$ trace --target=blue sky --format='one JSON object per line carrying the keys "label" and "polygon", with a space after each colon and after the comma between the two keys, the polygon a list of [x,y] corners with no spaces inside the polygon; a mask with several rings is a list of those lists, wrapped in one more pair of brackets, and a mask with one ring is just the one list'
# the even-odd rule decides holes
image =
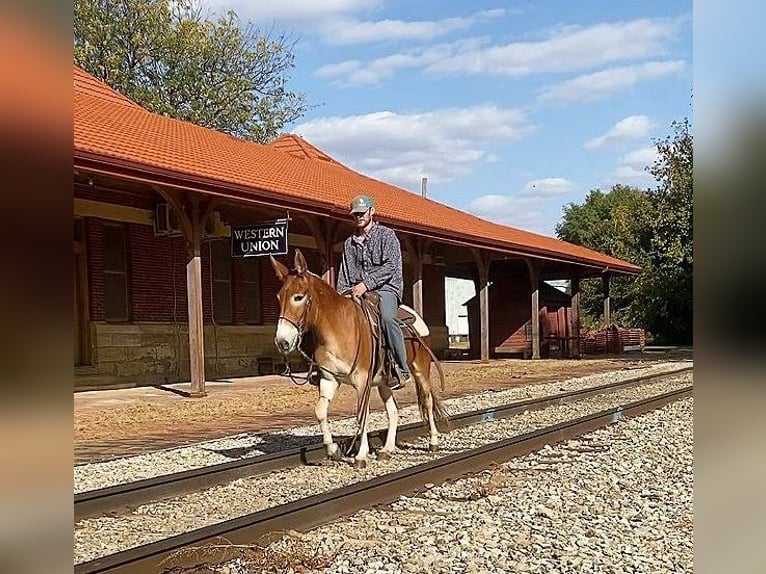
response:
{"label": "blue sky", "polygon": [[542,1],[538,2],[334,0],[203,0],[212,9],[230,8],[260,28],[288,32],[298,39],[289,89],[305,93],[313,108],[289,129],[357,171],[419,193],[421,178],[428,177],[428,197],[494,221],[551,236],[567,202],[581,202],[590,188],[608,189],[614,182],[652,188],[654,182],[644,169],[654,158],[653,139],[669,135],[671,121],[692,116],[692,1]]}

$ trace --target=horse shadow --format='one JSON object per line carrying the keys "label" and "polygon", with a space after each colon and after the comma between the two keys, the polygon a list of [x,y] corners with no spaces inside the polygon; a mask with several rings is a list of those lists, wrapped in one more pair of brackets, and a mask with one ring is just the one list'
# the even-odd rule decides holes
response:
{"label": "horse shadow", "polygon": [[247,435],[252,444],[229,448],[222,448],[206,447],[204,450],[235,460],[251,456],[270,454],[314,446],[322,444],[322,434],[306,435],[295,435],[265,432]]}

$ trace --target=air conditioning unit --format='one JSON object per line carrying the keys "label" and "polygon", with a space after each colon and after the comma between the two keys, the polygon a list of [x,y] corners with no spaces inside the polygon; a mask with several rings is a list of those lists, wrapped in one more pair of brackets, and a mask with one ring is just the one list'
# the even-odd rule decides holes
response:
{"label": "air conditioning unit", "polygon": [[155,236],[179,236],[183,234],[181,227],[176,214],[168,203],[158,203],[156,206],[153,220],[154,232]]}

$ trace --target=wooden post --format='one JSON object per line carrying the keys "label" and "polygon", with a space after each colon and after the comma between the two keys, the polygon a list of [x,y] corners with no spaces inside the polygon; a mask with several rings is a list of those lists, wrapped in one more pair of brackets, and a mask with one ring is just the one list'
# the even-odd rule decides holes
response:
{"label": "wooden post", "polygon": [[532,342],[532,359],[540,359],[540,333],[539,310],[539,293],[540,267],[537,261],[526,259],[530,279],[531,295],[531,320]]}
{"label": "wooden post", "polygon": [[604,314],[604,322],[607,327],[612,324],[611,315],[610,288],[610,275],[611,275],[609,271],[605,271],[602,275],[603,290],[604,300],[603,304]]}
{"label": "wooden post", "polygon": [[571,298],[572,312],[571,321],[574,350],[570,349],[570,356],[580,358],[580,302],[581,298],[580,287],[580,278],[576,274],[571,280]]}
{"label": "wooden post", "polygon": [[322,264],[322,279],[331,286],[335,287],[336,283],[335,261],[334,246],[338,226],[336,221],[323,218],[317,218],[313,216],[302,216],[303,220],[309,228],[317,244],[317,247],[320,253]]}
{"label": "wooden post", "polygon": [[198,198],[194,197],[191,202],[191,210],[190,217],[192,234],[191,239],[188,243],[187,282],[189,329],[190,370],[191,388],[190,393],[192,397],[200,397],[206,395],[205,382],[203,313],[202,298],[201,252],[202,234]]}
{"label": "wooden post", "polygon": [[491,262],[491,258],[487,253],[473,250],[474,257],[477,264],[479,279],[480,320],[481,330],[480,338],[481,342],[481,361],[485,362],[489,361],[490,355],[490,333],[489,310],[489,274]]}
{"label": "wooden post", "polygon": [[401,241],[404,244],[413,273],[412,296],[413,308],[425,321],[423,305],[423,262],[430,243],[428,240],[417,237],[404,236]]}
{"label": "wooden post", "polygon": [[193,195],[185,200],[182,196],[174,191],[153,187],[170,205],[177,215],[186,242],[187,252],[187,293],[189,324],[189,341],[191,397],[206,397],[205,379],[204,342],[201,267],[201,247],[204,229],[217,203],[216,199],[207,200],[202,213],[200,196]]}
{"label": "wooden post", "polygon": [[414,246],[413,259],[414,279],[412,288],[413,306],[417,313],[422,317],[424,312],[423,307],[423,267],[424,247],[423,243],[420,239],[416,238],[414,242]]}

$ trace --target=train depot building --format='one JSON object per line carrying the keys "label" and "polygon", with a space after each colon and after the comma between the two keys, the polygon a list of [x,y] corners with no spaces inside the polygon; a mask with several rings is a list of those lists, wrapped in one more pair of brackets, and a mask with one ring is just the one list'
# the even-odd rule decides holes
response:
{"label": "train depot building", "polygon": [[[278,310],[276,295],[279,285],[267,257],[246,256],[286,241],[288,253],[278,258],[291,268],[294,248],[301,248],[312,270],[334,285],[342,242],[353,230],[348,214],[349,199],[360,192],[374,197],[379,221],[396,230],[404,254],[405,303],[420,311],[429,327],[432,347],[439,354],[448,349],[444,283],[447,276],[475,281],[478,296],[468,303],[472,356],[484,360],[508,352],[531,358],[578,355],[580,278],[603,277],[605,288],[605,315],[609,318],[608,283],[612,274],[638,274],[639,266],[555,239],[486,221],[416,194],[355,172],[296,135],[283,135],[266,146],[149,112],[75,66],[74,73],[74,347],[75,389],[109,388],[191,381],[193,394],[204,394],[205,380],[273,373],[282,364],[273,342]],[[547,280],[572,280],[571,296],[549,287]],[[232,253],[232,231],[242,240],[251,253]]]}

